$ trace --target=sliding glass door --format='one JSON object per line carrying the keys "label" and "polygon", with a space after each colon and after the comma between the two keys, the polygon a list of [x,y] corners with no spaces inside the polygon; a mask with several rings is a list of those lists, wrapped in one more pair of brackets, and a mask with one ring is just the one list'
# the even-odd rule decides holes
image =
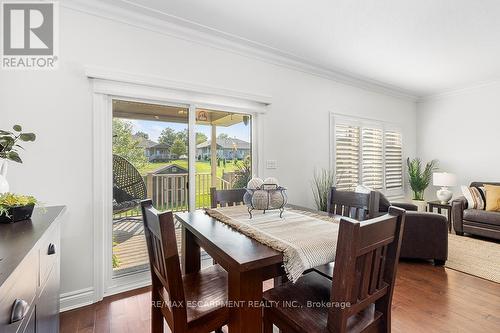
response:
{"label": "sliding glass door", "polygon": [[148,198],[152,200],[155,208],[161,211],[167,210],[184,211],[189,209],[188,172],[188,108],[181,106],[152,104],[121,100],[113,100],[113,207],[112,230],[112,259],[113,278],[145,271],[149,268],[147,250],[144,235],[144,228],[139,204],[141,200]]}

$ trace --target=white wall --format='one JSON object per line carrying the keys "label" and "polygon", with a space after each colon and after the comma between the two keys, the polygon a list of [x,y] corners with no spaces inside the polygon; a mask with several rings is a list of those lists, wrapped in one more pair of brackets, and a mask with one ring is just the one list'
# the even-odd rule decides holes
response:
{"label": "white wall", "polygon": [[304,73],[157,33],[61,8],[60,69],[53,72],[0,72],[0,128],[6,128],[17,122],[38,134],[37,142],[27,145],[23,165],[12,165],[9,176],[13,191],[33,194],[48,204],[66,204],[68,208],[62,231],[62,294],[92,288],[92,252],[93,248],[91,210],[92,206],[92,126],[92,110],[91,87],[84,73],[84,66],[91,65],[146,75],[160,76],[170,79],[272,96],[273,104],[263,124],[264,150],[260,159],[277,159],[279,168],[262,176],[277,176],[289,189],[290,202],[309,206],[313,205],[310,188],[310,181],[314,168],[329,167],[329,115],[331,111],[400,123],[404,129],[405,155],[414,155],[416,150],[415,106],[413,102],[348,86]]}
{"label": "white wall", "polygon": [[[496,83],[473,88],[419,103],[417,105],[417,149],[418,155],[425,160],[438,159],[441,170],[457,174],[459,185],[469,185],[471,181],[500,181],[500,155],[498,147],[500,140],[500,131],[498,126],[500,122],[500,83]],[[436,187],[431,186],[428,190],[427,198],[435,198]],[[456,195],[460,193],[460,187],[453,188]]]}

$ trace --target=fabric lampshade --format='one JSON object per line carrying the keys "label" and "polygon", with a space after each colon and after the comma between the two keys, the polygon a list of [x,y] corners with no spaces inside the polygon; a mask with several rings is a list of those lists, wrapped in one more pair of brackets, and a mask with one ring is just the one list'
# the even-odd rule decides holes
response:
{"label": "fabric lampshade", "polygon": [[446,186],[444,187],[451,186],[455,186],[456,184],[456,177],[454,174],[443,172],[435,172],[437,173],[433,173],[433,185],[436,186]]}

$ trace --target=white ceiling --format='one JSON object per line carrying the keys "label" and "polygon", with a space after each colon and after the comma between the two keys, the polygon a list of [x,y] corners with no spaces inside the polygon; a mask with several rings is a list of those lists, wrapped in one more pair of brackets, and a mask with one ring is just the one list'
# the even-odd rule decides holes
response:
{"label": "white ceiling", "polygon": [[426,96],[495,80],[500,76],[500,0],[278,0],[256,0],[246,1],[224,0],[105,0],[110,4],[140,11],[182,25],[239,41],[297,59],[324,69],[398,89],[416,96]]}

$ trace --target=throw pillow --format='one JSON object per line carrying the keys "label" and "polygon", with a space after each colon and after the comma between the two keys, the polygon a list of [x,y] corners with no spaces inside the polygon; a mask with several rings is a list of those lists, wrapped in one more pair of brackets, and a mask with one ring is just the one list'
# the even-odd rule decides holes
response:
{"label": "throw pillow", "polygon": [[483,200],[485,203],[486,206],[486,202],[485,189],[483,185],[482,187],[478,187],[480,191],[479,191]]}
{"label": "throw pillow", "polygon": [[500,186],[491,185],[485,184],[484,187],[485,187],[486,199],[486,211],[495,211],[500,212]]}
{"label": "throw pillow", "polygon": [[462,192],[468,203],[468,208],[471,209],[476,209],[483,210],[485,207],[485,203],[481,195],[480,190],[476,187],[461,186]]}

